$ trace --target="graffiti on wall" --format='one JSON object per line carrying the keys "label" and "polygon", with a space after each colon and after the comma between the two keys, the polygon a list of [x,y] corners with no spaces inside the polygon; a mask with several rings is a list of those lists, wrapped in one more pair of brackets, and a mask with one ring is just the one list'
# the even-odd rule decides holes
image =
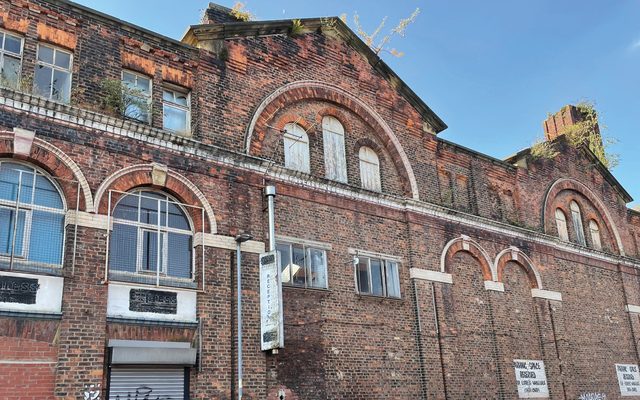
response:
{"label": "graffiti on wall", "polygon": [[587,393],[583,393],[579,396],[578,400],[606,400],[607,396],[603,393],[594,392],[591,392]]}
{"label": "graffiti on wall", "polygon": [[86,384],[84,385],[83,398],[85,400],[100,400],[100,384],[96,385],[92,384],[88,385]]}

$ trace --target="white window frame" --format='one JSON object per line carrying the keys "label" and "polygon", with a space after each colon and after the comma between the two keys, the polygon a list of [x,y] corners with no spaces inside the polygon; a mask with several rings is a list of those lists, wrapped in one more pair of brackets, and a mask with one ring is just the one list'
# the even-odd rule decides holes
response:
{"label": "white window frame", "polygon": [[148,94],[146,97],[148,110],[148,120],[146,121],[142,119],[129,116],[126,115],[126,110],[123,110],[123,116],[132,120],[142,123],[151,125],[153,117],[152,113],[153,95],[153,78],[147,75],[132,70],[126,69],[121,70],[121,81],[122,85],[126,85],[124,78],[124,74],[127,73],[132,75],[135,77],[135,81],[136,87],[131,89],[137,89],[137,83],[139,78],[145,79],[149,81],[149,89]]}
{"label": "white window frame", "polygon": [[[166,85],[162,87],[163,93],[162,99],[163,103],[163,129],[170,130],[168,131],[184,134],[191,134],[191,90],[184,88],[180,88],[176,86],[170,85]],[[165,108],[168,107],[184,111],[186,112],[186,131],[178,131],[170,129],[165,127]],[[187,105],[186,107],[171,101],[164,99],[164,92],[165,90],[173,93],[174,99],[177,97],[176,94],[181,94],[186,95]]]}
{"label": "white window frame", "polygon": [[[37,49],[35,63],[35,69],[39,65],[45,66],[51,68],[52,70],[49,87],[49,93],[45,98],[55,101],[59,101],[68,104],[68,102],[58,99],[53,99],[53,82],[55,73],[53,72],[56,70],[69,73],[69,102],[71,101],[71,93],[73,85],[73,66],[74,56],[73,52],[67,50],[50,44],[41,42],[37,44]],[[62,52],[68,54],[70,57],[69,64],[69,68],[67,69],[55,65],[55,56],[57,52]],[[39,56],[41,47],[47,47],[53,50],[53,63],[49,64],[49,63],[39,60]],[[35,84],[35,78],[34,80],[34,86]]]}
{"label": "white window frame", "polygon": [[[14,89],[18,89],[20,88],[22,72],[23,62],[24,47],[25,41],[24,37],[18,35],[8,31],[0,29],[0,32],[4,35],[2,44],[2,48],[0,50],[0,69],[4,67],[4,63],[5,53],[15,58],[19,58],[18,80]],[[11,36],[19,38],[21,42],[20,47],[20,53],[18,54],[5,50],[6,35],[11,35]]]}
{"label": "white window frame", "polygon": [[590,219],[592,220],[589,220],[589,229],[594,249],[602,251],[602,245],[601,236],[600,232],[599,225],[594,219]]}
{"label": "white window frame", "polygon": [[[329,115],[322,117],[323,142],[324,146],[325,178],[344,183],[348,182],[345,143],[345,133],[343,124],[335,117]],[[338,144],[334,150],[338,150],[332,152],[328,143],[333,143]],[[333,170],[329,168],[333,165]],[[338,138],[337,140],[333,138]]]}
{"label": "white window frame", "polygon": [[[377,192],[382,192],[381,177],[380,160],[378,154],[371,148],[367,146],[362,146],[359,150],[359,163],[361,182],[362,188]],[[368,185],[369,180],[365,180],[366,170],[365,165],[372,169],[375,174],[372,179],[372,186]],[[374,160],[372,156],[376,156]]]}
{"label": "white window frame", "polygon": [[[142,239],[145,231],[160,232],[162,238],[164,235],[162,253],[162,263],[159,275],[172,279],[178,280],[195,281],[196,256],[195,245],[195,234],[193,229],[194,225],[189,214],[180,203],[167,194],[163,192],[151,190],[147,188],[140,189],[125,193],[120,193],[124,196],[121,199],[128,195],[133,195],[137,197],[137,221],[119,218],[112,215],[112,224],[118,224],[132,226],[137,228],[136,235],[137,240],[136,253],[136,273],[133,275],[155,275],[156,271],[143,270],[142,265],[144,249],[144,245]],[[168,263],[168,245],[169,233],[174,233],[191,236],[191,278],[185,278],[167,275]],[[167,203],[166,221],[165,226],[154,224],[149,224],[140,222],[142,197],[156,201],[163,201]],[[172,203],[180,208],[186,217],[190,229],[186,230],[177,228],[168,227],[168,203]],[[112,260],[108,260],[109,264],[109,270],[121,274],[132,274],[129,272],[119,270],[110,264]],[[144,196],[142,192],[151,192],[165,197],[163,199],[159,199],[152,197]],[[117,202],[113,210],[119,206]]]}
{"label": "white window frame", "polygon": [[[401,299],[402,297],[400,287],[400,262],[397,260],[393,260],[366,255],[354,255],[354,276],[356,291],[358,294],[362,295],[395,299]],[[375,260],[380,262],[382,267],[382,285],[383,295],[378,295],[373,293],[373,280],[371,270],[371,260]],[[387,273],[388,264],[394,264],[397,272],[398,281],[393,283],[395,283],[398,296],[390,296],[388,288],[389,282],[387,282],[388,272]],[[361,291],[358,271],[359,265],[363,259],[367,259],[367,272],[369,291],[365,292]]]}
{"label": "white window frame", "polygon": [[576,201],[572,200],[570,204],[571,215],[577,242],[582,246],[586,246],[586,241],[582,219],[581,211],[580,207]]}
{"label": "white window frame", "polygon": [[[310,160],[309,137],[305,129],[294,121],[286,124],[284,128],[283,140],[284,150],[285,167],[305,173],[310,173]],[[302,145],[304,145],[301,150],[300,159],[297,161],[291,152],[292,147]],[[296,127],[301,131],[299,136],[295,133]]]}
{"label": "white window frame", "polygon": [[564,241],[568,242],[569,240],[568,228],[567,224],[566,215],[562,209],[556,207],[555,214],[556,227],[557,229],[559,238]]}
{"label": "white window frame", "polygon": [[[302,241],[299,242],[294,240],[282,240],[276,239],[276,250],[278,246],[289,246],[289,255],[290,263],[292,263],[293,250],[293,246],[299,246],[303,248],[304,255],[305,282],[304,286],[293,284],[293,276],[291,276],[289,282],[282,282],[282,286],[310,289],[328,289],[329,285],[328,266],[328,262],[326,248],[319,246],[311,245]],[[325,287],[315,286],[310,286],[309,279],[311,276],[311,250],[322,252],[324,263]],[[280,264],[278,267],[281,268]]]}
{"label": "white window frame", "polygon": [[[62,244],[61,255],[59,264],[52,264],[29,260],[29,255],[33,214],[34,210],[46,212],[61,215],[66,215],[67,205],[62,191],[55,180],[40,171],[31,165],[10,160],[0,160],[0,165],[7,163],[20,165],[31,170],[33,177],[31,185],[32,190],[30,203],[23,203],[18,197],[18,217],[20,212],[25,212],[25,221],[23,231],[22,254],[13,254],[13,257],[18,259],[31,265],[39,265],[54,266],[58,268],[62,268],[65,257],[65,249],[66,235],[63,229],[62,234]],[[34,204],[36,181],[38,175],[42,176],[49,181],[53,185],[61,199],[62,205],[61,209],[43,206]],[[12,201],[4,199],[0,199],[0,208],[8,209],[15,212],[16,208],[16,201]],[[0,259],[11,259],[11,253],[0,253]]]}

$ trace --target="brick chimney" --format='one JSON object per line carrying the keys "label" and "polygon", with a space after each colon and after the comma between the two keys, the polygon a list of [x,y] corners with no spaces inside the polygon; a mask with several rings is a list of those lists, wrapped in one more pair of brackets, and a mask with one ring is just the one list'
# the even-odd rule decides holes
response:
{"label": "brick chimney", "polygon": [[232,22],[243,22],[234,16],[231,9],[211,2],[208,7],[205,11],[201,22],[204,24],[212,24]]}
{"label": "brick chimney", "polygon": [[[543,126],[546,140],[550,141],[555,139],[562,134],[567,127],[577,124],[585,119],[585,115],[574,105],[565,105],[560,111],[553,115],[548,117],[543,123]],[[596,124],[595,128],[599,136],[600,133],[598,125]]]}

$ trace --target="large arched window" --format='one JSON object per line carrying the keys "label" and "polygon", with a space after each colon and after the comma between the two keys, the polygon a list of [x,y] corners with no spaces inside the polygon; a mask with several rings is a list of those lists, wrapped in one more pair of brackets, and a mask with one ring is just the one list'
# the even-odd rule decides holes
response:
{"label": "large arched window", "polygon": [[323,140],[324,146],[325,174],[326,178],[345,183],[347,182],[347,171],[345,151],[345,135],[343,126],[335,117],[329,116],[325,116],[322,120]]}
{"label": "large arched window", "polygon": [[25,265],[33,267],[38,265],[62,267],[64,230],[65,207],[64,202],[59,190],[49,177],[30,166],[8,161],[0,161],[0,262],[7,265],[11,263],[15,266]]}
{"label": "large arched window", "polygon": [[571,201],[570,206],[574,230],[576,235],[576,239],[578,243],[584,246],[586,243],[583,226],[580,207],[575,201]]}
{"label": "large arched window", "polygon": [[191,279],[193,275],[192,267],[193,263],[192,229],[187,215],[180,204],[165,194],[151,191],[137,191],[124,194],[117,204],[113,212],[113,230],[110,242],[109,264],[110,270],[133,274],[146,274],[163,277]]}
{"label": "large arched window", "polygon": [[309,139],[307,134],[303,128],[299,125],[294,123],[285,124],[284,145],[285,167],[306,173],[310,173],[309,146]]}
{"label": "large arched window", "polygon": [[589,221],[589,229],[593,246],[596,250],[602,250],[602,247],[599,227],[596,221],[592,219],[592,220]]}
{"label": "large arched window", "polygon": [[561,240],[565,241],[569,241],[569,238],[566,218],[565,213],[558,207],[555,212],[555,217],[558,234]]}
{"label": "large arched window", "polygon": [[374,149],[364,146],[359,149],[359,157],[361,181],[362,187],[369,190],[381,192],[380,166],[379,159]]}

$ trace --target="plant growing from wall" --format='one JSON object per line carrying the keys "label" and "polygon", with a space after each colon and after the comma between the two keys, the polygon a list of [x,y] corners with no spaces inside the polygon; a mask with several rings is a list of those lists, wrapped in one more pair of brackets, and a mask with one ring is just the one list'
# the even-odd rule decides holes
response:
{"label": "plant growing from wall", "polygon": [[246,9],[246,4],[242,2],[238,1],[234,5],[231,10],[231,14],[237,19],[244,22],[251,21],[255,19],[255,15]]}
{"label": "plant growing from wall", "polygon": [[145,99],[144,93],[141,90],[129,87],[120,80],[114,79],[104,79],[100,85],[103,94],[102,101],[102,109],[113,115],[122,116],[134,119],[140,119],[145,115],[150,114],[151,110],[150,104]]}
{"label": "plant growing from wall", "polygon": [[302,23],[300,19],[293,19],[292,21],[292,25],[290,29],[289,36],[294,37],[298,36],[302,33],[304,29],[304,25]]}

